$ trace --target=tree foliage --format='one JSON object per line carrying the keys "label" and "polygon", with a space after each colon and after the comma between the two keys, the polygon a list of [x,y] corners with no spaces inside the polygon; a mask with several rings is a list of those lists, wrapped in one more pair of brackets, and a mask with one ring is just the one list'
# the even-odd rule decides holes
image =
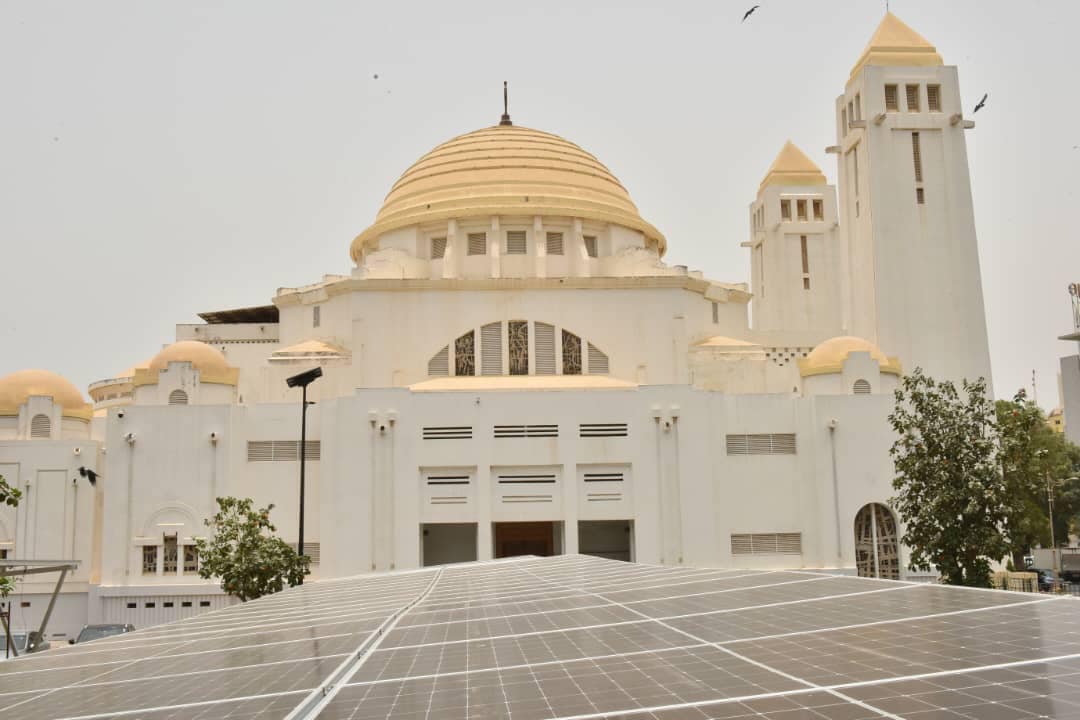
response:
{"label": "tree foliage", "polygon": [[269,521],[272,504],[260,509],[255,509],[253,500],[230,497],[217,498],[219,509],[214,517],[204,521],[214,535],[209,539],[198,539],[196,543],[200,560],[199,575],[205,579],[220,578],[222,589],[228,594],[245,601],[282,590],[287,583],[290,587],[301,583],[309,568],[310,560],[308,556],[300,556],[276,534],[276,527]]}
{"label": "tree foliage", "polygon": [[[7,505],[13,507],[17,506],[21,498],[21,492],[7,483],[3,476],[0,476],[0,505]],[[14,578],[4,576],[0,576],[0,599],[5,599],[14,591],[16,582]],[[4,638],[4,647],[9,647],[11,643],[10,628],[6,622],[3,624]]]}
{"label": "tree foliage", "polygon": [[910,569],[928,571],[935,567],[947,583],[987,587],[991,579],[991,561],[1000,561],[1010,549],[1007,520],[1017,513],[1001,470],[995,409],[986,395],[985,380],[963,381],[963,396],[950,381],[937,382],[918,369],[904,378],[895,395],[896,403],[888,420],[898,436],[890,451],[897,472],[892,484],[898,495],[891,500],[905,525],[903,541],[910,549]]}
{"label": "tree foliage", "polygon": [[17,506],[21,496],[21,491],[9,484],[1,474],[0,477],[0,505],[7,505],[13,507]]}

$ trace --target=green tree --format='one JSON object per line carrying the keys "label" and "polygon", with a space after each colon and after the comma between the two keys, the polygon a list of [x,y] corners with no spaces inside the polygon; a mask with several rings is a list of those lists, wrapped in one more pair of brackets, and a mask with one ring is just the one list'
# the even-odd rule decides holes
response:
{"label": "green tree", "polygon": [[895,395],[896,403],[888,420],[898,436],[890,451],[897,472],[892,484],[897,493],[892,502],[906,527],[902,540],[910,549],[910,569],[928,571],[935,567],[947,584],[989,587],[991,579],[991,561],[1000,561],[1010,550],[1006,519],[1015,512],[1001,471],[994,405],[986,396],[985,380],[963,381],[963,398],[951,381],[937,382],[918,369],[904,378]]}
{"label": "green tree", "polygon": [[[21,492],[17,489],[8,484],[4,477],[0,475],[0,505],[7,505],[13,507],[17,506],[21,497]],[[5,601],[15,587],[15,579],[4,576],[0,576],[0,599]],[[10,633],[10,629],[6,621],[3,625],[4,637],[4,647],[8,647],[11,642]]]}
{"label": "green tree", "polygon": [[17,506],[22,492],[8,484],[4,477],[0,474],[0,505],[7,505],[13,507]]}
{"label": "green tree", "polygon": [[199,575],[205,579],[220,578],[222,590],[244,602],[282,590],[287,582],[290,587],[300,584],[310,565],[309,556],[300,556],[286,543],[274,534],[277,528],[269,522],[272,505],[256,510],[252,499],[217,498],[219,509],[214,517],[205,521],[214,535],[209,539],[196,540],[200,561]]}
{"label": "green tree", "polygon": [[[1047,503],[1047,479],[1054,483],[1076,475],[1080,464],[1080,449],[1049,428],[1042,410],[1035,403],[1028,400],[1024,390],[1020,390],[1011,401],[997,401],[996,416],[1000,444],[1002,471],[1012,503],[1012,511],[1007,520],[1011,544],[1010,551],[1014,567],[1023,569],[1023,556],[1036,544],[1048,547],[1051,539]],[[1075,481],[1065,483],[1055,490],[1054,536],[1059,541],[1065,541],[1080,512],[1080,489]]]}

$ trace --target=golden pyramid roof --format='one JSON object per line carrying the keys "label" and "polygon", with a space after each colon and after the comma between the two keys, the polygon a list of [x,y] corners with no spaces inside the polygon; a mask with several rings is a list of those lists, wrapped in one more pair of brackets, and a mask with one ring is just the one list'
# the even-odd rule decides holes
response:
{"label": "golden pyramid roof", "polygon": [[800,149],[788,140],[778,154],[760,185],[760,189],[770,185],[825,185],[827,181],[820,168]]}
{"label": "golden pyramid roof", "polygon": [[944,64],[941,56],[932,44],[891,12],[887,12],[861,56],[851,71],[852,78],[866,65],[889,66],[940,66]]}

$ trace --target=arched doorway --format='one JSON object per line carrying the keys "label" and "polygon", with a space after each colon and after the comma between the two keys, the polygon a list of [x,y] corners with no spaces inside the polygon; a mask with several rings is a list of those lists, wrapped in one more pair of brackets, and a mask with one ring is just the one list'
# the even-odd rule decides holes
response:
{"label": "arched doorway", "polygon": [[899,542],[895,517],[887,506],[877,503],[866,504],[857,514],[854,522],[856,564],[859,576],[885,579],[900,580]]}

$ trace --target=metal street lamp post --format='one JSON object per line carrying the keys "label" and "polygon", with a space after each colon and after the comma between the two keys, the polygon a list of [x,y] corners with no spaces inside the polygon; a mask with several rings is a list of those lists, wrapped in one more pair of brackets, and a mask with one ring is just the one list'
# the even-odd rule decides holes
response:
{"label": "metal street lamp post", "polygon": [[[322,376],[322,369],[318,367],[311,370],[293,376],[286,379],[288,387],[292,388],[298,386],[302,388],[300,459],[298,543],[297,550],[299,556],[304,556],[305,472],[307,450],[306,441],[306,413],[309,404],[307,400],[307,388],[310,383]],[[303,584],[303,577],[301,576],[299,584]]]}

